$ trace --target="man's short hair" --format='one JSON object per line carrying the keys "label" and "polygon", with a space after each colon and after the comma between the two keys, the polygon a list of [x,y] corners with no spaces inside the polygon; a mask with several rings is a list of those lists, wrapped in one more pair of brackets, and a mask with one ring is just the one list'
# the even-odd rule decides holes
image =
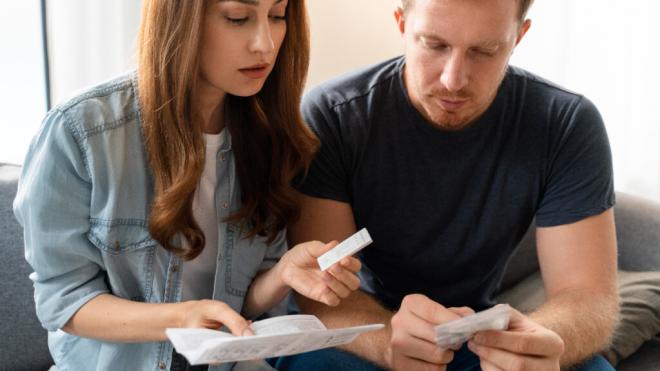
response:
{"label": "man's short hair", "polygon": [[[520,4],[519,11],[519,15],[518,15],[521,22],[524,21],[527,13],[534,0],[518,0]],[[414,0],[401,0],[402,2],[402,8],[404,12],[404,14],[406,14],[411,5]]]}

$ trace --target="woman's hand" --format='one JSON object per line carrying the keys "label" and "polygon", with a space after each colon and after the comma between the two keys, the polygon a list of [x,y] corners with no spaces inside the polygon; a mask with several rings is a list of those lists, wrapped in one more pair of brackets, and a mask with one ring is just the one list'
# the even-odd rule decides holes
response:
{"label": "woman's hand", "polygon": [[280,277],[284,283],[299,293],[309,298],[331,306],[336,306],[353,291],[359,288],[360,281],[356,274],[362,268],[359,260],[353,257],[346,257],[325,271],[321,271],[317,262],[317,258],[337,245],[336,240],[327,244],[317,241],[312,241],[297,245],[288,251],[280,260]]}
{"label": "woman's hand", "polygon": [[214,300],[198,300],[180,303],[178,313],[180,316],[180,327],[189,328],[199,328],[218,329],[225,325],[235,336],[255,335],[249,327],[250,322],[245,319],[228,305],[222,302]]}

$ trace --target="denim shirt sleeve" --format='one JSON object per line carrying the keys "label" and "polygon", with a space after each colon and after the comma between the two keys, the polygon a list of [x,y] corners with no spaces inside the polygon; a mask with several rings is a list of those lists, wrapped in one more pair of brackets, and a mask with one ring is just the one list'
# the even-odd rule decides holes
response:
{"label": "denim shirt sleeve", "polygon": [[62,328],[79,308],[97,295],[108,292],[100,252],[91,244],[86,236],[90,228],[90,217],[91,181],[82,146],[84,139],[62,111],[54,110],[47,115],[37,136],[33,139],[24,164],[14,205],[14,212],[19,222],[24,228],[25,252],[26,258],[34,271],[30,276],[34,284],[37,316],[46,330],[53,331]]}
{"label": "denim shirt sleeve", "polygon": [[288,247],[286,237],[286,229],[282,229],[277,236],[273,242],[273,243],[268,246],[263,260],[259,268],[259,271],[267,270],[273,267],[286,252]]}

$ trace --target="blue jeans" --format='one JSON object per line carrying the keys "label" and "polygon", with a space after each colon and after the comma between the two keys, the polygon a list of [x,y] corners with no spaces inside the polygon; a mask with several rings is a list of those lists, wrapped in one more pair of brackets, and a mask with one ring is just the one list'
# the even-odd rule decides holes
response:
{"label": "blue jeans", "polygon": [[[269,359],[268,363],[279,371],[305,371],[309,370],[322,371],[349,370],[352,371],[382,371],[383,369],[367,361],[346,352],[331,348],[284,357]],[[465,345],[455,353],[454,360],[447,366],[447,371],[480,371],[479,360],[477,356],[472,353]],[[598,355],[574,369],[581,371],[613,371],[615,370],[602,356]]]}

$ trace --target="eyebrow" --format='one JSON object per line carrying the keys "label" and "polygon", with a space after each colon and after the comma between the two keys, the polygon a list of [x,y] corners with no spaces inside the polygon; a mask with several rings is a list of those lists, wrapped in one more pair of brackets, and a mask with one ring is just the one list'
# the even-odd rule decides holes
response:
{"label": "eyebrow", "polygon": [[[254,6],[259,5],[259,0],[218,0],[218,2],[237,2],[249,5],[253,5]],[[280,3],[285,0],[276,0],[275,3],[276,4]]]}
{"label": "eyebrow", "polygon": [[[487,41],[480,42],[474,45],[474,46],[484,48],[497,48],[504,44],[503,42],[495,40],[485,40]],[[448,45],[452,45],[450,43],[441,37],[435,35],[429,34],[420,34],[419,37],[422,37],[431,40],[443,43]]]}

